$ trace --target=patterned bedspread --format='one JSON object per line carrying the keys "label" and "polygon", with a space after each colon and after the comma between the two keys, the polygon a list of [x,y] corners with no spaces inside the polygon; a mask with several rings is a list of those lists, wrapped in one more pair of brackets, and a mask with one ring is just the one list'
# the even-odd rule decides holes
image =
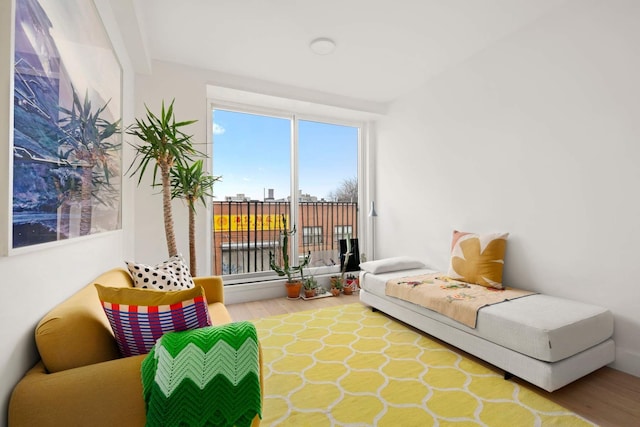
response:
{"label": "patterned bedspread", "polygon": [[405,277],[389,280],[386,284],[385,295],[394,297],[426,307],[472,328],[476,327],[478,309],[486,306],[534,294],[533,292],[512,288],[507,288],[500,290],[458,281],[447,278],[443,272],[424,275]]}

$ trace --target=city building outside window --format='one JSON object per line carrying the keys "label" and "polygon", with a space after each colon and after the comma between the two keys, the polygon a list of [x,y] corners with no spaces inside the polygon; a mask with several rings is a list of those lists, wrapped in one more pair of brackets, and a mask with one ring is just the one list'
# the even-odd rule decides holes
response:
{"label": "city building outside window", "polygon": [[338,240],[344,239],[353,238],[353,227],[350,225],[339,225],[334,227],[334,240],[336,243],[340,241]]}
{"label": "city building outside window", "polygon": [[323,231],[322,227],[314,226],[303,226],[303,245],[307,246],[312,245],[319,245],[323,243]]}

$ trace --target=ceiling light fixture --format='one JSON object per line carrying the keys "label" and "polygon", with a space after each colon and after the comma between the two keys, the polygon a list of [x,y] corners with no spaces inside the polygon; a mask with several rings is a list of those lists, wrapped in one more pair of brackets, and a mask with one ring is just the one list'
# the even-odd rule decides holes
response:
{"label": "ceiling light fixture", "polygon": [[315,53],[319,55],[326,55],[332,53],[336,47],[336,43],[332,39],[324,37],[317,38],[312,40],[309,46],[311,50]]}

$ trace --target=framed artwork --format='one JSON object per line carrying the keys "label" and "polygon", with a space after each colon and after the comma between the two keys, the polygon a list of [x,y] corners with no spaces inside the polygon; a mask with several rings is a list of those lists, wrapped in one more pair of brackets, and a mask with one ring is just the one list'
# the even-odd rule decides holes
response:
{"label": "framed artwork", "polygon": [[93,1],[89,0],[16,0],[15,25],[14,86],[12,160],[12,192],[10,250],[62,241],[120,229],[121,224],[122,142],[121,116],[122,106],[122,70]]}

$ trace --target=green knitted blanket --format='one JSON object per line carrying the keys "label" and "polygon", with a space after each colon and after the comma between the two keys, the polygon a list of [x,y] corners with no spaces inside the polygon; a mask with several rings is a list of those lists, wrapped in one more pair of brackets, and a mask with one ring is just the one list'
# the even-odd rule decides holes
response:
{"label": "green knitted blanket", "polygon": [[250,426],[256,414],[261,415],[261,393],[259,379],[259,355],[257,333],[253,324],[249,322],[236,322],[228,324],[166,334],[161,337],[144,360],[141,368],[143,392],[147,410],[147,426],[210,426]]}

